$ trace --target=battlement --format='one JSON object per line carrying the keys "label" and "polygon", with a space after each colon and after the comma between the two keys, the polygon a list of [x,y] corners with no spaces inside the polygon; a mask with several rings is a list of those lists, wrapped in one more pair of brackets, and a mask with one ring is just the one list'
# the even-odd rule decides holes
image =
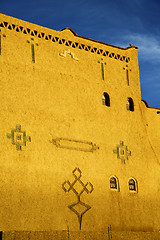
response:
{"label": "battlement", "polygon": [[[127,49],[133,48],[137,49],[138,48],[130,44],[130,47],[126,48],[122,48],[111,45],[91,39],[84,37],[80,36],[73,31],[72,29],[68,28],[62,29],[60,32],[49,29],[44,28],[37,25],[28,23],[26,25],[26,22],[12,17],[7,16],[3,14],[0,14],[0,27],[8,29],[12,31],[19,32],[32,37],[37,37],[44,40],[54,43],[67,46],[68,47],[80,49],[84,51],[86,51],[97,54],[103,57],[107,57],[112,58],[116,60],[122,61],[127,63],[131,61],[130,57],[121,53],[114,53],[113,48],[119,49],[124,51],[125,50],[129,50]],[[66,31],[69,32],[75,37],[74,40],[70,40],[69,37],[65,38],[63,33],[66,33]],[[93,46],[95,42],[101,45],[101,47],[95,46]],[[112,48],[112,50],[108,49],[106,51],[106,47]],[[84,40],[88,40],[88,43],[84,42]],[[91,45],[87,45],[90,41]]]}

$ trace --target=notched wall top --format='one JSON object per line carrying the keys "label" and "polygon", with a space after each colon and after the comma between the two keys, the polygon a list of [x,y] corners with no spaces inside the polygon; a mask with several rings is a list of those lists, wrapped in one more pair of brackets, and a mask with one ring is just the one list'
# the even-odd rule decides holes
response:
{"label": "notched wall top", "polygon": [[[37,25],[33,24],[14,18],[1,14],[0,17],[0,28],[5,28],[11,31],[15,31],[26,35],[35,36],[46,41],[49,41],[53,43],[56,43],[70,47],[75,48],[81,49],[81,50],[97,54],[102,56],[106,56],[120,61],[127,62],[127,63],[131,61],[130,57],[123,53],[117,54],[117,49],[125,51],[126,50],[130,48],[133,48],[138,49],[132,45],[129,46],[131,47],[126,48],[122,48],[111,45],[101,42],[84,37],[80,36],[73,31],[72,29],[68,28],[62,29],[60,32],[53,30],[41,27]],[[114,48],[116,49],[114,53]],[[95,42],[95,47],[94,45]],[[98,42],[98,47],[97,45]],[[107,51],[106,49],[107,46]]]}

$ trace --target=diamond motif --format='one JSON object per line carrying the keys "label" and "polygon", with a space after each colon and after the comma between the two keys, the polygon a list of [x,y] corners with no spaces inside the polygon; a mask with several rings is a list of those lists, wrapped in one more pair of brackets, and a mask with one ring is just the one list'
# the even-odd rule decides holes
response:
{"label": "diamond motif", "polygon": [[72,189],[76,194],[80,196],[84,191],[85,189],[83,182],[82,184],[81,181],[76,181],[76,183],[74,185],[73,189]]}
{"label": "diamond motif", "polygon": [[87,189],[86,187],[87,193],[92,193],[93,189],[93,185],[89,182],[87,185]]}
{"label": "diamond motif", "polygon": [[74,203],[73,204],[68,206],[69,209],[77,215],[80,226],[80,230],[81,230],[82,220],[82,216],[92,207],[85,203],[81,202],[80,198],[83,193],[83,192],[90,193],[93,191],[93,186],[90,182],[85,184],[81,181],[81,171],[79,168],[75,168],[72,172],[75,179],[71,184],[69,181],[65,181],[62,185],[62,189],[66,192],[68,192],[71,190],[73,191],[78,199],[78,202]]}
{"label": "diamond motif", "polygon": [[75,168],[73,171],[73,174],[76,179],[79,179],[81,176],[81,170],[79,168]]}
{"label": "diamond motif", "polygon": [[80,230],[81,228],[82,220],[82,216],[92,207],[80,201],[78,201],[78,202],[67,207],[72,211],[78,216],[78,220],[80,225]]}
{"label": "diamond motif", "polygon": [[65,181],[62,185],[62,187],[65,192],[69,192],[71,190],[71,186],[69,182],[70,181]]}
{"label": "diamond motif", "polygon": [[16,125],[16,129],[12,129],[10,135],[8,132],[7,137],[7,138],[11,139],[13,145],[16,145],[16,149],[18,150],[22,150],[22,146],[26,146],[26,142],[28,141],[31,142],[31,138],[28,136],[26,136],[26,131],[22,131],[21,129],[21,125]]}
{"label": "diamond motif", "polygon": [[128,160],[128,156],[131,156],[131,151],[128,150],[127,146],[125,146],[123,141],[120,141],[120,145],[118,145],[117,144],[116,149],[113,149],[113,153],[116,153],[117,154],[117,158],[120,159],[121,159],[121,163],[125,164],[125,161]]}

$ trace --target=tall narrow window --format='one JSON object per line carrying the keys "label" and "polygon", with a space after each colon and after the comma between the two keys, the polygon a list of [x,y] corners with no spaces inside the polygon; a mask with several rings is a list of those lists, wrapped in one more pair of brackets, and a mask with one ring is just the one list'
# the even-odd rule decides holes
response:
{"label": "tall narrow window", "polygon": [[110,189],[118,191],[119,189],[119,185],[117,177],[113,176],[111,177],[110,178]]}
{"label": "tall narrow window", "polygon": [[134,111],[134,103],[132,98],[128,98],[126,102],[126,109],[130,111]]}
{"label": "tall narrow window", "polygon": [[110,98],[108,93],[104,92],[102,96],[102,104],[106,106],[110,107]]}
{"label": "tall narrow window", "polygon": [[129,186],[129,190],[132,192],[137,192],[137,182],[134,178],[130,178],[128,182]]}

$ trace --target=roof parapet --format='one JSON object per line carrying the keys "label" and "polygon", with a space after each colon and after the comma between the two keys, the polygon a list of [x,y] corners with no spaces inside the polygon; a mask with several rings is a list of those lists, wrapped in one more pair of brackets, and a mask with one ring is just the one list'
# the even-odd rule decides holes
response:
{"label": "roof parapet", "polygon": [[132,44],[129,44],[131,48],[139,49],[138,48],[138,47]]}

